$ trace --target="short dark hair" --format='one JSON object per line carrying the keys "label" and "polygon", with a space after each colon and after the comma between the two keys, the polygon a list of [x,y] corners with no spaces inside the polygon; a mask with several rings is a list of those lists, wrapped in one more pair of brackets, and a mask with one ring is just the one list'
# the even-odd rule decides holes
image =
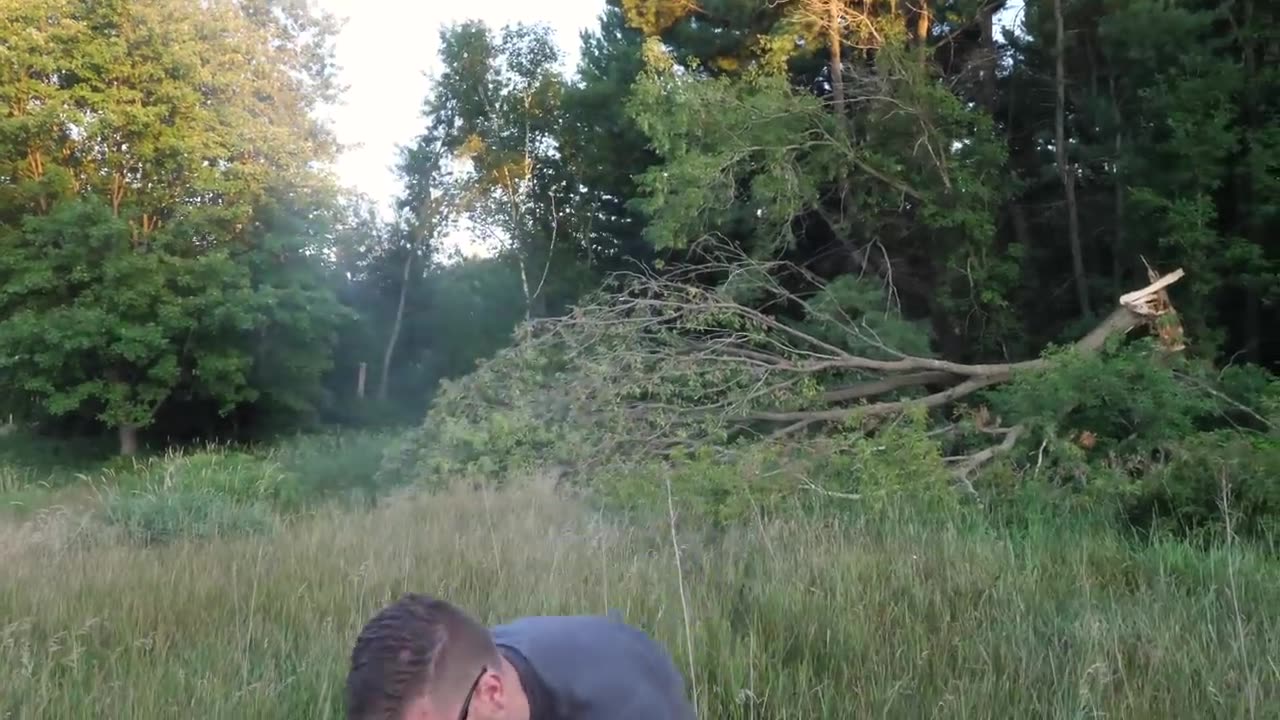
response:
{"label": "short dark hair", "polygon": [[354,645],[346,687],[346,707],[349,720],[397,720],[411,701],[430,690],[446,697],[464,694],[483,664],[496,669],[497,650],[489,630],[455,606],[443,600],[422,594],[408,593],[384,608],[365,624]]}

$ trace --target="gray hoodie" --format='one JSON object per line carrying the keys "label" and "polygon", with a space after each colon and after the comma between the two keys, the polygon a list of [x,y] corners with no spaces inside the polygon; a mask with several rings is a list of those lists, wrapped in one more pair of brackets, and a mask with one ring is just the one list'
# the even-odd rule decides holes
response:
{"label": "gray hoodie", "polygon": [[[684,679],[665,650],[644,632],[611,617],[601,616],[538,616],[519,619],[492,629],[494,640],[502,648],[516,651],[538,678],[532,681],[543,686],[534,690],[535,695],[546,694],[546,719],[535,715],[531,720],[696,720],[696,714],[685,693]],[[529,684],[522,671],[522,682]]]}

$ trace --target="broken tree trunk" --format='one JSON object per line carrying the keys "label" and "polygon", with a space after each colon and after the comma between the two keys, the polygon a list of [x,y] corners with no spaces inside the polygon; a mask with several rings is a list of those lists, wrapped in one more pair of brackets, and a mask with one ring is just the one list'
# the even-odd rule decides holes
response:
{"label": "broken tree trunk", "polygon": [[[1155,331],[1165,352],[1178,352],[1185,348],[1182,328],[1168,295],[1167,288],[1185,275],[1181,269],[1161,277],[1148,265],[1149,285],[1141,289],[1121,296],[1117,307],[1107,319],[1076,345],[1087,351],[1097,351],[1112,335],[1123,334],[1141,325],[1147,325]],[[959,484],[975,495],[969,477],[993,458],[1012,450],[1027,428],[1020,424],[1007,429],[1001,442],[971,455],[948,459],[954,463],[953,471]]]}
{"label": "broken tree trunk", "polygon": [[[828,365],[832,369],[840,367],[911,373],[892,376],[845,388],[826,391],[822,397],[829,401],[873,397],[908,386],[952,382],[950,387],[921,398],[835,409],[753,413],[749,418],[782,422],[843,420],[855,414],[870,417],[896,413],[915,405],[931,408],[942,406],[987,387],[1007,381],[1015,372],[1045,369],[1050,361],[1043,358],[1013,363],[983,364],[959,364],[941,360],[905,356],[898,360],[877,361],[851,356]],[[1111,314],[1074,345],[1076,349],[1091,352],[1101,349],[1110,337],[1127,333],[1142,324],[1149,324],[1159,332],[1166,344],[1178,343],[1169,350],[1182,350],[1180,331],[1160,329],[1155,323],[1173,312],[1164,289],[1184,276],[1182,269],[1153,281],[1148,287],[1124,295]]]}

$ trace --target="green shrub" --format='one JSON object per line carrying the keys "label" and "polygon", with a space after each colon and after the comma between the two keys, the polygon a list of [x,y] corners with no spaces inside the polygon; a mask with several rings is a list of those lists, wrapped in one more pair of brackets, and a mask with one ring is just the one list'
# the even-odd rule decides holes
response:
{"label": "green shrub", "polygon": [[947,510],[957,508],[962,497],[953,488],[953,477],[944,463],[938,443],[928,434],[926,414],[916,411],[868,436],[851,425],[829,436],[805,442],[743,441],[727,447],[704,446],[694,451],[677,453],[663,462],[652,461],[608,466],[589,477],[590,489],[607,504],[632,512],[667,511],[667,484],[681,515],[717,527],[762,520],[797,512],[822,514],[875,513],[907,504],[919,510]]}
{"label": "green shrub", "polygon": [[120,528],[130,539],[145,545],[164,543],[179,539],[205,539],[228,536],[261,534],[275,530],[277,519],[266,505],[258,502],[244,503],[210,490],[183,490],[174,492],[150,493],[113,492],[106,500],[102,514],[107,524]]}
{"label": "green shrub", "polygon": [[[909,498],[913,503],[956,505],[956,484],[1008,521],[1023,511],[1043,515],[1089,513],[1124,523],[1194,532],[1213,522],[1214,494],[1201,469],[1228,453],[1239,458],[1232,467],[1269,467],[1267,432],[1275,432],[1280,382],[1257,367],[1217,370],[1198,358],[1165,351],[1157,341],[1117,338],[1098,350],[1053,349],[1035,371],[1018,372],[1006,385],[926,410],[912,401],[930,391],[912,384],[878,396],[880,416],[867,420],[825,390],[859,385],[874,375],[811,359],[843,351],[886,360],[894,357],[883,342],[928,356],[925,328],[867,308],[884,306],[875,288],[839,281],[806,298],[804,318],[770,319],[733,303],[759,304],[776,292],[756,264],[719,284],[644,283],[590,297],[567,318],[522,325],[516,343],[463,378],[443,384],[422,427],[407,433],[387,454],[377,482],[417,482],[438,487],[458,477],[479,477],[496,485],[550,465],[569,469],[564,478],[629,511],[663,509],[668,484],[685,512],[720,525],[780,507],[857,506],[865,510]],[[1267,479],[1237,470],[1242,532],[1265,533],[1276,516]],[[843,425],[804,423],[814,409],[835,410],[827,419],[853,414]],[[796,328],[823,340],[815,356],[796,346]]]}
{"label": "green shrub", "polygon": [[[376,481],[379,485],[413,482],[429,484],[460,476],[480,476],[496,481],[549,465],[575,466],[596,455],[605,443],[611,424],[602,418],[594,424],[580,417],[571,403],[555,400],[555,388],[572,381],[564,376],[567,361],[557,350],[523,345],[502,350],[464,378],[443,381],[423,425],[404,434],[388,451]],[[602,408],[603,415],[612,408]]]}
{"label": "green shrub", "polygon": [[387,450],[395,436],[388,432],[362,431],[299,435],[282,441],[266,449],[265,457],[294,478],[302,496],[309,500],[319,500],[338,496],[374,498],[386,491],[388,486],[377,484],[375,477]]}
{"label": "green shrub", "polygon": [[1229,525],[1232,534],[1259,539],[1280,538],[1280,436],[1268,437],[1221,431],[1200,434],[1185,440],[1171,451],[1168,460],[1151,468],[1141,476],[1138,490],[1126,508],[1128,519],[1143,529],[1221,540]]}
{"label": "green shrub", "polygon": [[1227,526],[1223,500],[1231,511],[1232,533],[1259,538],[1269,537],[1280,524],[1280,416],[1275,413],[1280,381],[1257,367],[1229,368],[1220,372],[1188,358],[1165,355],[1155,362],[1145,341],[1089,356],[1073,352],[1053,353],[1053,363],[1047,370],[1026,374],[987,395],[996,414],[1020,418],[1031,430],[1017,459],[989,468],[980,480],[982,492],[996,499],[1005,521],[1018,514],[1091,513],[1107,516],[1141,532],[1221,538]]}
{"label": "green shrub", "polygon": [[1091,436],[1093,456],[1147,454],[1196,432],[1203,422],[1212,422],[1224,409],[1223,403],[1210,393],[1199,390],[1183,378],[1205,371],[1184,358],[1159,354],[1148,339],[1120,348],[1110,348],[1098,353],[1083,353],[1072,350],[1048,352],[1052,364],[1045,370],[1020,374],[1009,383],[987,394],[994,413],[1005,418],[1014,418],[1048,435],[1073,439],[1086,432]]}
{"label": "green shrub", "polygon": [[783,448],[758,444],[746,444],[730,449],[706,447],[668,460],[620,464],[603,468],[583,483],[593,496],[611,509],[644,516],[659,516],[668,513],[668,487],[680,517],[699,525],[721,528],[734,522],[772,515],[794,503],[797,497],[794,477],[785,474],[789,459]]}
{"label": "green shrub", "polygon": [[75,483],[80,476],[102,466],[112,456],[112,448],[96,439],[65,440],[46,436],[23,429],[14,429],[0,435],[0,470],[11,490],[20,484],[37,484],[49,488],[56,488]]}
{"label": "green shrub", "polygon": [[126,491],[130,490],[159,495],[197,493],[207,493],[223,497],[234,503],[263,503],[286,511],[298,508],[302,501],[302,489],[296,477],[273,459],[241,451],[222,448],[211,448],[192,452],[173,451],[161,457],[136,461],[125,471],[108,471],[103,475],[107,486]]}

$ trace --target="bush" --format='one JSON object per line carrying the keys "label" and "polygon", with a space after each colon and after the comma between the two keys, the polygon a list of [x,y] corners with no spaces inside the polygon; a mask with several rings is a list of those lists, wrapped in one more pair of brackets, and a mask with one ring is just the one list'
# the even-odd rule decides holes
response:
{"label": "bush", "polygon": [[129,459],[108,465],[101,473],[101,481],[110,488],[158,494],[169,493],[208,492],[238,503],[260,503],[281,512],[290,513],[342,494],[373,495],[380,490],[372,481],[391,437],[385,434],[366,432],[295,436],[274,445],[255,448],[240,448],[212,446],[197,450],[173,450],[163,456],[145,459]]}
{"label": "bush", "polygon": [[388,451],[376,481],[381,485],[409,482],[432,483],[457,476],[480,476],[497,481],[550,465],[578,466],[591,457],[597,457],[609,430],[603,422],[595,426],[576,416],[569,404],[554,402],[554,388],[565,381],[565,358],[541,349],[519,346],[503,350],[464,378],[443,381],[423,425],[408,432]]}
{"label": "bush", "polygon": [[122,469],[107,469],[102,476],[108,487],[102,513],[107,523],[122,528],[129,538],[149,545],[179,538],[200,538],[268,532],[280,524],[280,516],[295,513],[324,499],[346,493],[372,495],[377,492],[371,480],[387,438],[376,434],[355,433],[297,437],[261,451],[239,450],[213,447],[193,452],[172,452],[162,457],[131,462]]}
{"label": "bush", "polygon": [[1012,453],[1012,462],[989,470],[981,479],[981,490],[1004,505],[1003,515],[1031,512],[1098,512],[1144,533],[1222,538],[1226,525],[1223,500],[1231,511],[1232,533],[1265,540],[1280,524],[1280,415],[1275,411],[1280,381],[1257,367],[1230,368],[1220,372],[1190,359],[1170,355],[1157,365],[1143,358],[1145,342],[1128,347],[1091,355],[1059,353],[1048,370],[1022,376],[988,395],[994,414],[1017,417],[1033,430],[1023,444],[1024,454]]}
{"label": "bush", "polygon": [[266,505],[258,502],[244,503],[212,491],[185,490],[165,493],[114,493],[107,498],[103,511],[104,521],[123,530],[128,538],[145,545],[160,544],[179,539],[206,539],[237,535],[252,535],[270,532],[277,527],[277,518]]}
{"label": "bush", "polygon": [[395,437],[389,432],[362,431],[299,435],[273,445],[265,452],[265,458],[275,463],[294,478],[302,496],[307,499],[316,500],[338,496],[360,497],[366,500],[374,498],[387,490],[387,486],[377,484],[375,477],[388,447]]}
{"label": "bush", "polygon": [[12,491],[20,484],[39,484],[46,487],[57,488],[73,483],[83,474],[101,466],[112,457],[113,447],[96,439],[65,440],[46,436],[27,430],[0,424],[0,428],[14,428],[0,434],[0,474],[6,477],[5,483]]}
{"label": "bush", "polygon": [[107,470],[103,479],[110,486],[121,491],[136,491],[151,495],[211,494],[222,497],[233,503],[259,503],[287,511],[297,509],[302,503],[302,488],[296,477],[271,458],[231,449],[213,447],[195,452],[172,451],[161,457],[136,461],[123,471]]}
{"label": "bush", "polygon": [[[904,375],[872,369],[896,356],[885,341],[926,357],[930,343],[922,328],[872,308],[884,305],[877,289],[834,282],[802,298],[770,279],[760,265],[727,264],[725,282],[679,274],[634,282],[590,296],[568,316],[522,325],[517,342],[469,375],[443,385],[422,427],[405,435],[380,469],[380,482],[414,481],[436,486],[455,477],[480,477],[495,484],[550,466],[569,469],[564,478],[626,509],[663,509],[667,484],[686,504],[682,510],[721,524],[804,498],[853,499],[863,508],[909,496],[913,502],[954,504],[956,485],[1008,517],[1038,502],[1037,512],[1086,511],[1117,520],[1194,532],[1210,519],[1211,486],[1192,478],[1201,457],[1233,447],[1241,465],[1268,465],[1266,433],[1274,431],[1280,384],[1260,368],[1219,371],[1149,338],[1051,350],[1033,372],[1025,369],[996,390],[974,395],[950,378],[881,383]],[[1257,478],[1241,481],[1241,532],[1260,533],[1272,524],[1271,490]],[[739,304],[778,306],[777,294],[796,307],[773,318]],[[868,360],[848,366],[840,356],[847,351]],[[1002,373],[987,369],[978,380],[1005,381]],[[879,406],[859,419],[857,401]],[[1200,448],[1212,436],[1219,451]]]}
{"label": "bush", "polygon": [[928,435],[925,413],[915,412],[869,436],[850,426],[827,436],[803,442],[742,441],[723,447],[706,446],[690,452],[679,452],[662,461],[610,464],[580,481],[607,506],[635,513],[667,512],[667,485],[682,517],[717,528],[800,513],[823,516],[876,513],[908,503],[918,511],[947,511],[959,507],[962,497],[952,489],[952,476],[943,462],[940,445]]}
{"label": "bush", "polygon": [[1190,385],[1185,378],[1206,370],[1181,357],[1164,355],[1158,363],[1152,357],[1161,357],[1146,339],[1122,348],[1110,348],[1102,352],[1086,354],[1071,350],[1049,352],[1052,364],[1043,371],[1022,374],[988,395],[993,413],[1027,424],[1041,433],[1074,442],[1086,433],[1092,456],[1149,454],[1194,433],[1204,422],[1213,422],[1225,408],[1219,399]]}
{"label": "bush", "polygon": [[[829,285],[785,263],[760,263],[739,255],[737,248],[708,246],[699,250],[719,259],[716,271],[702,272],[688,266],[662,279],[624,275],[612,279],[599,291],[588,295],[566,316],[525,323],[516,331],[517,342],[460,379],[443,383],[421,428],[408,434],[383,469],[384,476],[426,482],[462,475],[480,476],[496,481],[555,464],[591,478],[621,467],[643,466],[674,453],[695,456],[704,448],[727,448],[743,436],[769,433],[755,413],[811,408],[826,384],[849,384],[867,378],[847,368],[789,374],[781,368],[808,362],[816,351],[838,346],[846,351],[884,360],[897,356],[884,343],[928,355],[928,329],[885,310],[891,300],[880,286],[847,278]],[[758,305],[775,306],[778,318],[770,319],[753,308]],[[777,308],[803,305],[807,310],[802,318]],[[772,361],[742,359],[767,350]],[[707,344],[733,346],[723,352],[707,350]],[[802,294],[786,286],[789,282],[806,286]]]}
{"label": "bush", "polygon": [[1167,532],[1204,539],[1223,540],[1226,532],[1245,537],[1261,539],[1280,539],[1280,437],[1252,436],[1223,431],[1200,434],[1187,439],[1171,451],[1169,459],[1142,474],[1135,497],[1127,504],[1126,515],[1132,523],[1148,531]]}

